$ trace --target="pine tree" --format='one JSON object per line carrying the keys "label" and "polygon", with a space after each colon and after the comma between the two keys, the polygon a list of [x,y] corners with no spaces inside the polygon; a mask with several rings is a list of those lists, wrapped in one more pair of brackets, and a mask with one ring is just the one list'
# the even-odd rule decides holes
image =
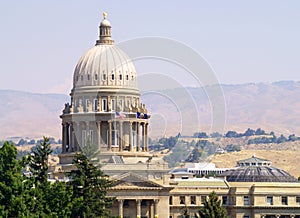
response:
{"label": "pine tree", "polygon": [[38,183],[42,184],[42,185],[47,183],[48,177],[48,158],[49,156],[52,152],[51,146],[49,140],[49,138],[45,137],[44,137],[43,141],[34,148],[31,149],[31,154],[29,157],[29,166],[33,176],[35,177],[35,181]]}
{"label": "pine tree", "polygon": [[60,182],[50,183],[48,180],[48,160],[49,156],[52,152],[51,146],[48,138],[44,137],[44,138],[36,148],[31,149],[32,154],[28,156],[27,161],[31,172],[33,176],[27,180],[32,181],[31,195],[33,200],[30,205],[30,212],[36,217],[70,217],[72,206],[71,195],[72,197],[72,191],[70,187],[64,182]]}
{"label": "pine tree", "polygon": [[79,217],[83,218],[88,217],[109,217],[109,210],[106,209],[113,203],[114,199],[106,196],[109,188],[112,186],[112,182],[108,178],[101,170],[92,164],[86,156],[80,153],[77,153],[72,163],[78,168],[76,170],[72,170],[71,172],[67,174],[72,179],[71,184],[73,188],[73,195],[72,199],[73,203],[73,208],[71,217]]}
{"label": "pine tree", "polygon": [[203,207],[200,208],[198,212],[198,215],[195,216],[198,218],[227,218],[227,214],[226,210],[222,205],[221,201],[218,197],[215,192],[213,192],[209,194],[209,196],[208,201],[206,198],[203,204]]}

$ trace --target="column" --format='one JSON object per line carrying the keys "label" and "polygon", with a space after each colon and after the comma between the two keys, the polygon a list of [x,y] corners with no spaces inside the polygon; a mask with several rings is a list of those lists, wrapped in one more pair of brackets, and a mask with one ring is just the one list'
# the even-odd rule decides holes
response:
{"label": "column", "polygon": [[101,146],[101,121],[97,121],[97,132],[98,144],[98,148],[100,152]]}
{"label": "column", "polygon": [[145,123],[142,123],[142,151],[145,151]]}
{"label": "column", "polygon": [[117,122],[119,123],[119,151],[122,152],[123,150],[123,122],[121,121]]}
{"label": "column", "polygon": [[155,199],[154,202],[154,217],[157,218],[158,218],[158,207],[159,199]]}
{"label": "column", "polygon": [[150,208],[149,215],[150,213],[150,218],[154,218],[154,201],[151,201],[150,204]]}
{"label": "column", "polygon": [[69,125],[70,124],[66,123],[66,130],[65,128],[66,134],[66,152],[69,152],[70,146],[70,140],[69,129]]}
{"label": "column", "polygon": [[82,123],[79,122],[77,126],[78,126],[77,137],[78,135],[78,143],[77,146],[78,144],[77,151],[81,151],[82,145]]}
{"label": "column", "polygon": [[137,199],[136,201],[137,211],[137,216],[135,217],[140,218],[141,218],[141,200]]}
{"label": "column", "polygon": [[62,123],[62,153],[65,153],[66,151],[65,147],[66,145],[66,124],[64,123]]}
{"label": "column", "polygon": [[77,151],[78,149],[78,136],[79,132],[78,134],[79,130],[79,126],[78,123],[73,122],[73,130],[75,134],[74,135],[74,151]]}
{"label": "column", "polygon": [[133,147],[132,136],[132,122],[129,121],[129,151],[133,151]]}
{"label": "column", "polygon": [[123,199],[119,199],[118,201],[119,209],[119,218],[123,218],[123,204],[124,200]]}
{"label": "column", "polygon": [[137,152],[140,151],[140,132],[139,134],[140,130],[139,132],[140,125],[139,127],[140,123],[138,122],[136,122],[137,137],[137,141],[136,150]]}
{"label": "column", "polygon": [[112,121],[109,121],[109,137],[108,150],[111,151],[112,147]]}
{"label": "column", "polygon": [[148,151],[148,123],[145,123],[145,151]]}
{"label": "column", "polygon": [[74,123],[70,122],[69,127],[69,139],[70,137],[69,142],[69,151],[73,152],[74,151],[74,147],[73,132],[73,124]]}

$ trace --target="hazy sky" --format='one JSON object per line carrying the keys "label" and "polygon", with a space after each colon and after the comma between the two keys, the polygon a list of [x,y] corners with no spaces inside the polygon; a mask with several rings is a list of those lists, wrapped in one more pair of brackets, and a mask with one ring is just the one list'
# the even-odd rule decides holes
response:
{"label": "hazy sky", "polygon": [[107,11],[112,27],[113,38],[118,42],[140,37],[149,36],[165,37],[179,41],[194,49],[208,61],[215,71],[220,83],[232,84],[254,82],[271,82],[281,80],[300,80],[300,1],[263,1],[259,0],[239,1],[164,1],[160,0],[144,1],[121,1],[71,0],[57,1],[21,0],[17,1],[0,1],[0,22],[1,26],[0,43],[1,70],[0,89],[13,89],[36,92],[56,92],[65,93],[71,89],[71,84],[74,67],[79,59],[87,50],[93,46],[98,36],[98,27],[101,20],[103,11]]}

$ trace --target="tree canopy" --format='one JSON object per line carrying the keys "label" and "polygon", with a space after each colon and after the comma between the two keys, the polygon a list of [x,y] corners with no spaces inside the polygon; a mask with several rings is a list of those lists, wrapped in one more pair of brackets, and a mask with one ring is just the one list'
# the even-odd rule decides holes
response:
{"label": "tree canopy", "polygon": [[227,218],[227,214],[226,210],[222,205],[222,203],[215,192],[211,192],[209,195],[208,199],[205,199],[204,203],[203,201],[203,207],[200,208],[197,215],[195,216],[198,218]]}

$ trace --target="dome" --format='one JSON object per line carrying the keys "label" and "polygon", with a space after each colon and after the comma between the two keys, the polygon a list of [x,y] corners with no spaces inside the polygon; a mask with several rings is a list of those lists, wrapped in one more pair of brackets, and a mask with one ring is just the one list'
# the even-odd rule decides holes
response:
{"label": "dome", "polygon": [[227,171],[221,174],[221,176],[225,176],[227,181],[232,182],[297,182],[297,179],[295,178],[285,171],[271,166],[271,161],[266,160],[258,158],[254,156],[250,158],[245,160],[243,160],[238,162],[238,167]]}
{"label": "dome", "polygon": [[129,87],[137,90],[136,71],[134,65],[125,53],[121,49],[114,45],[98,44],[86,52],[80,59],[75,68],[74,75],[74,82],[73,87],[77,88],[89,86],[98,86],[103,87],[107,86],[124,87]]}
{"label": "dome", "polygon": [[246,167],[240,167],[226,171],[220,175],[225,176],[226,176],[226,180],[230,182],[297,182],[297,179],[292,176],[288,173],[283,170],[274,167],[266,166],[250,166]]}
{"label": "dome", "polygon": [[110,22],[109,21],[105,19],[105,20],[102,21],[100,25],[101,26],[111,26]]}
{"label": "dome", "polygon": [[96,45],[86,52],[80,59],[77,64],[75,68],[73,79],[73,90],[86,89],[98,89],[104,88],[128,90],[129,89],[133,91],[138,94],[137,82],[136,75],[136,71],[134,66],[129,57],[121,49],[114,45],[114,41],[111,37],[111,29],[110,22],[106,19],[107,13],[103,12],[103,20],[100,25],[100,35],[99,40],[96,41]]}

